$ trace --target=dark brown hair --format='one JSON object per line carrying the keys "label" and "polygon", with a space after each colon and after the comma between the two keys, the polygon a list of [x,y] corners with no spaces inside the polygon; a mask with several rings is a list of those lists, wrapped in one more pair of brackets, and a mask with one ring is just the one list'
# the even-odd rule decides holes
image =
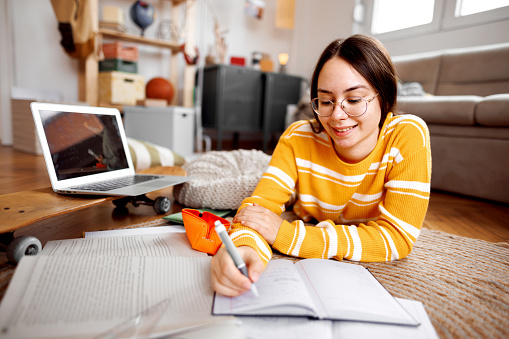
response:
{"label": "dark brown hair", "polygon": [[[310,92],[311,98],[317,98],[317,84],[319,75],[325,63],[331,59],[337,57],[343,59],[355,69],[360,75],[364,77],[367,81],[379,95],[379,99],[381,111],[381,119],[379,125],[381,128],[386,118],[388,113],[396,110],[397,86],[397,78],[395,68],[388,52],[381,42],[374,38],[366,35],[357,34],[345,39],[338,39],[330,43],[322,53],[315,67],[311,81],[311,88]],[[319,133],[323,131],[323,127],[317,115],[314,111],[314,115],[318,125],[311,124],[312,128],[315,133]]]}

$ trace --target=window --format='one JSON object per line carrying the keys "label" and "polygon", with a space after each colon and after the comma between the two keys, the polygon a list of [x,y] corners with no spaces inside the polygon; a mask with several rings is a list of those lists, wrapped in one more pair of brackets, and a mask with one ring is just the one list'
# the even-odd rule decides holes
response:
{"label": "window", "polygon": [[439,32],[445,30],[489,23],[509,19],[509,0],[355,0],[356,5],[354,11],[354,32],[371,34],[383,41],[387,41]]}
{"label": "window", "polygon": [[415,0],[411,1],[407,0],[375,0],[374,2],[372,28],[372,33],[377,34],[385,33],[422,25],[428,24],[433,21],[434,6],[435,0]]}
{"label": "window", "polygon": [[464,16],[479,13],[499,8],[509,6],[509,0],[458,0],[456,6],[455,17]]}

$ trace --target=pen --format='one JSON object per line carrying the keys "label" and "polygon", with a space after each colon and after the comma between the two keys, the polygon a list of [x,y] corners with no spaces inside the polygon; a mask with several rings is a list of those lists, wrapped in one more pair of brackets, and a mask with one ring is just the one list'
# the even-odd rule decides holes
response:
{"label": "pen", "polygon": [[[215,229],[217,234],[218,234],[225,246],[227,251],[233,260],[236,267],[240,270],[242,274],[249,278],[247,268],[243,260],[237,250],[231,239],[226,231],[226,229],[222,223],[217,219],[214,224],[215,224]],[[256,297],[258,297],[258,292],[256,287],[253,282],[251,285],[251,290]]]}

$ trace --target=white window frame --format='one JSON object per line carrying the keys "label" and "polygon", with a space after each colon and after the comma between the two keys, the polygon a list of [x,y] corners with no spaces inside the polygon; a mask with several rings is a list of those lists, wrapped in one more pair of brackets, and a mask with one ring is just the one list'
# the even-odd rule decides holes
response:
{"label": "white window frame", "polygon": [[456,4],[457,0],[435,0],[433,20],[431,23],[389,32],[377,34],[371,32],[373,12],[374,8],[374,0],[360,0],[364,6],[364,20],[361,24],[357,23],[360,33],[371,35],[382,41],[389,41],[413,37],[422,35],[436,33],[445,30],[453,29],[467,26],[484,24],[509,19],[509,6],[461,17],[455,17]]}
{"label": "white window frame", "polygon": [[455,17],[456,7],[456,0],[445,0],[444,16],[442,26],[445,29],[454,28],[458,28],[464,26],[476,25],[499,21],[509,19],[509,6],[507,6],[490,10],[469,15],[463,16]]}

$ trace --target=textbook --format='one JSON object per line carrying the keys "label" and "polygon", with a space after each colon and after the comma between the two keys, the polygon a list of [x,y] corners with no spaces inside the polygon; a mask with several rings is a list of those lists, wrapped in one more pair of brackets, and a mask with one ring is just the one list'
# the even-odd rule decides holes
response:
{"label": "textbook", "polygon": [[23,257],[18,265],[0,306],[0,338],[123,338],[128,337],[147,338],[152,335],[167,335],[195,329],[207,329],[208,337],[212,337],[211,333],[226,330],[235,338],[245,338],[244,333],[232,317],[216,317],[211,315],[213,292],[210,281],[210,257],[193,257],[101,254],[87,255],[64,255],[54,254]]}
{"label": "textbook", "polygon": [[330,260],[316,259],[306,259],[295,262],[278,259],[269,261],[268,265],[256,283],[260,297],[254,296],[251,292],[247,292],[237,297],[227,297],[216,294],[214,298],[213,314],[217,315],[262,316],[301,316],[319,319],[360,321],[378,323],[418,326],[419,324],[376,279],[367,269],[359,265]]}
{"label": "textbook", "polygon": [[227,329],[235,338],[244,336],[242,329],[235,323],[233,317],[216,317],[211,315],[213,292],[210,280],[210,256],[192,249],[185,233],[171,232],[166,233],[84,238],[48,241],[40,255],[23,257],[17,267],[0,305],[0,338],[102,338],[133,337],[146,338],[153,334],[163,335],[185,331],[189,333],[199,329],[207,331],[208,335]]}

